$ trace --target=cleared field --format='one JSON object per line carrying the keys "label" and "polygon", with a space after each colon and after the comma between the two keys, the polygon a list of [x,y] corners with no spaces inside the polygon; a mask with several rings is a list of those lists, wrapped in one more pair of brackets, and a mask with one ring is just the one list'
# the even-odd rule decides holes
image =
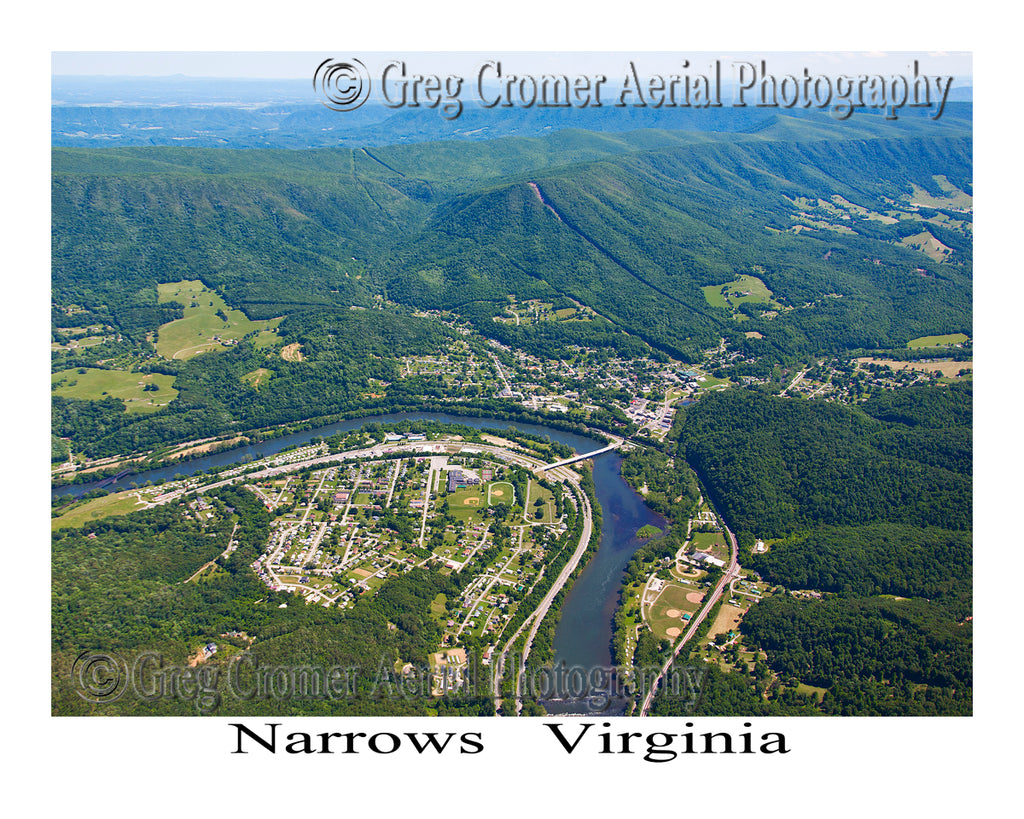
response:
{"label": "cleared field", "polygon": [[176,301],[184,305],[184,317],[163,325],[159,329],[157,348],[158,354],[171,359],[186,359],[200,353],[223,349],[225,345],[237,341],[252,332],[260,332],[263,343],[269,343],[263,339],[262,333],[274,330],[281,319],[266,321],[251,321],[240,311],[229,308],[221,296],[209,290],[198,280],[158,284],[159,302]]}
{"label": "cleared field", "polygon": [[721,285],[710,285],[702,288],[707,302],[712,306],[722,307],[728,309],[744,302],[751,302],[768,304],[772,303],[773,294],[759,278],[748,275],[741,275],[731,282]]}
{"label": "cleared field", "polygon": [[969,338],[966,334],[958,333],[943,335],[922,337],[909,341],[907,346],[910,348],[921,348],[945,346],[951,346],[967,342]]}
{"label": "cleared field", "polygon": [[973,197],[969,194],[952,185],[944,175],[932,176],[943,193],[943,197],[935,197],[916,185],[912,185],[913,193],[910,197],[911,203],[934,208],[957,208],[964,209],[973,207]]}
{"label": "cleared field", "polygon": [[281,357],[286,361],[298,362],[304,360],[304,357],[301,351],[301,344],[296,342],[283,347],[281,351]]}
{"label": "cleared field", "polygon": [[882,365],[895,370],[911,369],[924,372],[940,371],[945,378],[956,378],[961,370],[973,370],[973,361],[939,361],[935,360],[919,362],[897,361],[868,357],[855,359],[860,363],[872,363]]}
{"label": "cleared field", "polygon": [[742,618],[743,609],[739,607],[724,603],[720,608],[718,614],[707,635],[709,639],[713,639],[716,635],[736,631]]}
{"label": "cleared field", "polygon": [[[88,400],[101,400],[107,396],[125,400],[127,412],[134,413],[154,412],[164,407],[177,397],[177,390],[172,387],[175,379],[173,375],[135,373],[119,370],[108,370],[89,368],[83,373],[76,369],[59,371],[51,376],[51,382],[57,385],[52,393],[66,397]],[[157,385],[157,391],[145,390],[146,385]]]}
{"label": "cleared field", "polygon": [[103,343],[109,337],[101,336],[89,336],[79,339],[73,339],[66,345],[51,343],[51,350],[66,350],[96,346]]}
{"label": "cleared field", "polygon": [[72,509],[51,521],[51,529],[55,530],[63,528],[77,528],[108,517],[126,515],[145,506],[139,502],[136,491],[125,491],[90,500]]}
{"label": "cleared field", "polygon": [[269,370],[263,368],[259,368],[242,376],[242,380],[254,387],[257,390],[271,378],[272,374]]}
{"label": "cleared field", "polygon": [[950,248],[938,241],[929,231],[925,230],[917,234],[903,238],[900,243],[907,247],[917,250],[923,253],[934,261],[941,262],[945,260],[948,254],[952,252]]}

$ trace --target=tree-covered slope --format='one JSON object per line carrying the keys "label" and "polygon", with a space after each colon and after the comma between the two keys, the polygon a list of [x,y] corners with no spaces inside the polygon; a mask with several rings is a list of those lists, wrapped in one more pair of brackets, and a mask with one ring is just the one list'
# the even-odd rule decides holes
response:
{"label": "tree-covered slope", "polygon": [[128,331],[127,309],[155,303],[155,283],[197,277],[253,318],[266,318],[313,306],[364,304],[374,291],[419,307],[449,308],[499,299],[568,296],[591,307],[616,327],[686,359],[737,329],[731,315],[708,303],[701,289],[756,271],[786,309],[773,321],[751,311],[746,329],[760,332],[766,348],[780,355],[901,344],[918,335],[970,330],[970,243],[947,229],[957,262],[941,264],[900,243],[902,226],[863,218],[841,228],[791,231],[802,202],[837,197],[869,210],[919,189],[938,195],[936,176],[970,191],[972,141],[959,130],[937,126],[932,136],[914,121],[899,139],[892,125],[861,123],[847,131],[805,119],[776,118],[755,133],[701,134],[663,131],[605,134],[566,130],[544,137],[291,152],[161,148],[96,150],[55,149],[53,159],[53,282],[56,302],[84,306]]}

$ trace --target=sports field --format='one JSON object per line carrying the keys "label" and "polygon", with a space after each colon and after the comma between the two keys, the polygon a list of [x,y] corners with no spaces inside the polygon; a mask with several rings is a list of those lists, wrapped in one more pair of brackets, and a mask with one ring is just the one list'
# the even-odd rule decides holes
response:
{"label": "sports field", "polygon": [[198,280],[158,284],[160,303],[175,301],[184,305],[184,317],[162,325],[159,329],[157,351],[167,359],[185,359],[202,352],[224,349],[224,343],[237,341],[252,332],[260,332],[254,343],[261,345],[275,342],[277,338],[275,329],[280,319],[265,321],[251,321],[240,311],[229,308],[221,296],[208,289]]}
{"label": "sports field", "polygon": [[514,490],[511,484],[506,482],[490,482],[485,484],[460,488],[446,496],[452,515],[458,520],[481,519],[481,510],[498,504],[511,503],[514,496]]}
{"label": "sports field", "polygon": [[688,622],[683,615],[691,615],[698,610],[703,599],[703,592],[691,587],[687,587],[672,583],[668,583],[650,608],[647,618],[654,634],[660,638],[676,638],[686,629]]}
{"label": "sports field", "polygon": [[515,502],[515,494],[513,484],[506,482],[497,481],[487,484],[487,491],[488,505],[493,505],[505,503],[510,505]]}

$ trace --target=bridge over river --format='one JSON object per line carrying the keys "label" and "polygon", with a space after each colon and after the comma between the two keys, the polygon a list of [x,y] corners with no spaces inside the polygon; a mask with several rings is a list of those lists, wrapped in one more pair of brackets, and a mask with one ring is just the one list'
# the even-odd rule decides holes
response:
{"label": "bridge over river", "polygon": [[550,464],[539,467],[537,471],[541,472],[595,457],[606,452],[616,449],[623,444],[623,440],[621,439],[611,444],[590,452],[575,455],[569,458]]}

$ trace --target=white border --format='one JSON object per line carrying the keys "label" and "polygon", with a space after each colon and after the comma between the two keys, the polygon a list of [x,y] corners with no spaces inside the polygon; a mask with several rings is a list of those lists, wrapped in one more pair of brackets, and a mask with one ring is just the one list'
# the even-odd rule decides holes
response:
{"label": "white border", "polygon": [[[999,187],[1016,163],[1011,137],[1016,106],[1016,45],[1007,38],[1014,26],[950,2],[900,5],[876,1],[832,8],[802,4],[630,4],[558,8],[536,1],[511,4],[448,3],[413,7],[353,8],[338,4],[273,8],[189,2],[143,8],[138,3],[54,4],[8,19],[17,50],[5,52],[6,77],[14,87],[4,142],[17,173],[3,204],[8,246],[17,248],[7,268],[25,317],[8,327],[7,346],[19,384],[33,385],[28,405],[20,389],[7,398],[15,413],[11,477],[19,487],[46,486],[37,457],[47,414],[37,350],[45,350],[43,312],[48,303],[48,80],[52,50],[249,50],[342,51],[524,50],[713,51],[724,46],[752,51],[943,48],[975,52],[977,282],[976,563],[976,716],[969,719],[871,719],[752,721],[785,732],[794,751],[786,757],[699,757],[658,765],[623,756],[563,755],[538,723],[506,720],[427,720],[424,730],[484,731],[488,752],[462,758],[233,756],[227,720],[78,720],[49,718],[48,599],[38,588],[21,591],[9,611],[26,630],[8,629],[8,641],[29,679],[7,690],[8,707],[16,714],[6,742],[18,759],[12,783],[32,768],[46,772],[48,781],[31,788],[34,803],[90,815],[121,808],[158,816],[217,808],[260,809],[261,814],[358,810],[390,815],[476,811],[504,817],[547,807],[638,812],[708,808],[776,816],[814,812],[835,816],[913,812],[947,816],[974,808],[983,793],[991,805],[1011,781],[1012,700],[1015,624],[987,603],[996,590],[992,573],[1004,576],[1018,536],[1006,518],[1013,478],[1015,409],[1006,390],[1016,373],[999,359],[1009,351],[1010,305],[1003,288],[1016,286],[1017,257],[1005,251],[1008,240],[1017,236],[1008,191]],[[48,543],[38,530],[43,511],[7,482],[8,516],[14,517],[15,543],[29,545],[34,577],[48,577]],[[357,720],[358,731],[410,730],[414,720]],[[326,720],[284,720],[288,727],[330,730]],[[679,729],[675,721],[651,720],[629,730]],[[31,434],[19,435],[26,406]],[[744,720],[713,720],[716,727]]]}

